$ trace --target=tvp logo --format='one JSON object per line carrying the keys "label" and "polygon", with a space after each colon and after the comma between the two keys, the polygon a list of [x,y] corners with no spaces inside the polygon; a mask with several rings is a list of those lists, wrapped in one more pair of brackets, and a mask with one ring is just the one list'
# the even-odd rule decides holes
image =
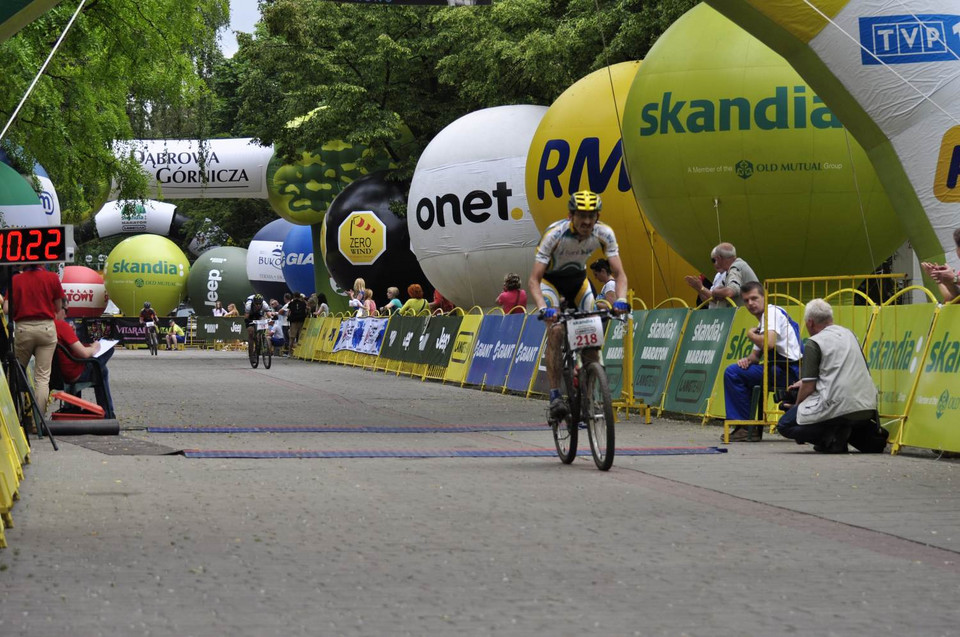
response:
{"label": "tvp logo", "polygon": [[950,203],[960,202],[960,188],[958,188],[958,179],[960,179],[960,126],[954,126],[946,132],[942,140],[938,159],[934,185],[934,194],[940,201]]}
{"label": "tvp logo", "polygon": [[862,65],[880,65],[960,61],[960,15],[921,15],[866,16],[859,19]]}

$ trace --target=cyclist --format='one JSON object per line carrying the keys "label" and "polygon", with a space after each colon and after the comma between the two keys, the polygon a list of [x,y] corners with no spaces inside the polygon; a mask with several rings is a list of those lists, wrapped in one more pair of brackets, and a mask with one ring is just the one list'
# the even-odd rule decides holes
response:
{"label": "cyclist", "polygon": [[[582,311],[594,311],[594,295],[586,274],[586,261],[596,248],[602,249],[615,282],[616,296],[613,308],[617,313],[630,310],[626,300],[627,278],[623,268],[614,231],[609,226],[598,221],[602,205],[601,197],[594,192],[584,190],[572,194],[568,203],[569,215],[567,219],[556,222],[549,226],[540,241],[528,284],[531,299],[544,319],[550,323],[545,351],[547,375],[550,388],[550,417],[561,421],[568,413],[568,407],[560,392],[561,376],[560,343],[564,333],[561,326],[555,324],[557,312],[562,305],[576,307]],[[598,352],[585,352],[585,358],[597,360]]]}
{"label": "cyclist", "polygon": [[244,316],[248,337],[248,347],[250,352],[254,352],[255,344],[256,327],[255,321],[271,316],[273,313],[261,294],[255,293],[247,298],[245,304],[245,312]]}
{"label": "cyclist", "polygon": [[[139,321],[141,325],[145,325],[148,322],[153,322],[154,326],[151,328],[155,334],[156,332],[156,326],[159,319],[154,309],[152,309],[150,301],[143,302],[143,308],[140,313]],[[145,338],[149,339],[149,335],[147,335],[145,329]]]}

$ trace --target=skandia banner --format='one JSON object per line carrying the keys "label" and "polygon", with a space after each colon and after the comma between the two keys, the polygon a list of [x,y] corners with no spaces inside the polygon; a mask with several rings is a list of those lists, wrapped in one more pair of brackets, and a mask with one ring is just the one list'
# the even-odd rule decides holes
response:
{"label": "skandia banner", "polygon": [[926,359],[922,361],[922,368],[907,420],[902,429],[901,445],[960,452],[960,429],[957,425],[960,420],[960,351],[960,305],[947,305],[942,307],[930,337],[929,350]]}
{"label": "skandia banner", "polygon": [[192,198],[268,198],[266,174],[267,166],[273,154],[273,147],[262,147],[255,144],[252,138],[238,139],[213,139],[202,142],[195,140],[139,140],[116,142],[113,153],[120,158],[131,156],[140,164],[148,177],[150,190],[153,196],[175,199]]}
{"label": "skandia banner", "polygon": [[839,115],[857,140],[861,141],[870,155],[909,234],[910,241],[920,261],[946,261],[956,270],[960,264],[952,237],[960,194],[960,35],[960,5],[954,0],[854,0],[820,3],[790,0],[773,5],[745,0],[710,0],[711,4],[787,58]]}
{"label": "skandia banner", "polygon": [[528,316],[519,339],[506,383],[506,389],[517,392],[526,392],[530,386],[532,378],[536,370],[540,352],[544,339],[546,324],[532,316]]}
{"label": "skandia banner", "polygon": [[170,233],[176,209],[176,205],[153,200],[143,201],[108,201],[95,216],[94,220],[98,236],[102,238],[120,234],[133,234],[148,233],[166,236]]}
{"label": "skandia banner", "polygon": [[484,316],[478,334],[476,338],[469,370],[466,377],[465,382],[469,384],[480,385],[484,383],[484,379],[491,366],[495,346],[498,341],[505,316],[492,314]]}
{"label": "skandia banner", "polygon": [[878,409],[884,417],[901,417],[907,414],[907,399],[923,366],[923,359],[936,309],[935,303],[888,306],[881,307],[863,349],[872,378],[878,389]]}
{"label": "skandia banner", "polygon": [[634,396],[653,408],[659,405],[667,382],[670,368],[690,310],[683,308],[650,310],[635,342],[634,366]]}
{"label": "skandia banner", "polygon": [[694,311],[690,314],[665,397],[664,410],[694,415],[699,415],[704,413],[721,364],[728,338],[728,334],[737,308],[726,308]]}
{"label": "skandia banner", "polygon": [[754,347],[747,335],[750,329],[758,326],[758,320],[744,307],[739,307],[735,313],[730,326],[717,373],[712,381],[712,391],[705,410],[706,415],[721,419],[725,418],[725,396],[723,378],[723,373],[729,365],[736,364],[738,360],[746,357],[750,354]]}
{"label": "skandia banner", "polygon": [[[603,351],[603,359],[611,395],[615,401],[620,398],[623,386],[623,376],[624,344],[628,323],[619,321],[611,321],[606,332]],[[634,340],[636,338],[647,314],[646,310],[636,310],[632,312]]]}
{"label": "skandia banner", "polygon": [[504,387],[523,327],[526,318],[526,314],[511,314],[504,317],[490,353],[490,362],[483,383],[487,387]]}

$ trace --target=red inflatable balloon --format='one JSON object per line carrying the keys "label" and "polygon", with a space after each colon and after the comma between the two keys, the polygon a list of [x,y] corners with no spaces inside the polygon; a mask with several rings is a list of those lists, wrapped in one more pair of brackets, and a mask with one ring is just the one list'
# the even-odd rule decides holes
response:
{"label": "red inflatable balloon", "polygon": [[72,318],[101,316],[108,302],[108,298],[102,276],[94,270],[83,266],[65,266],[61,283],[67,299],[67,317]]}

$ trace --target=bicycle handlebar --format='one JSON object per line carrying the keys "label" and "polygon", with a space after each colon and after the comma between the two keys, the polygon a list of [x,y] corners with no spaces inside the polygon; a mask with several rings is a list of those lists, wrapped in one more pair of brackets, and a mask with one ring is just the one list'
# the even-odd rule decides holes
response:
{"label": "bicycle handlebar", "polygon": [[[556,319],[558,323],[564,323],[573,319],[584,318],[594,316],[599,316],[602,318],[624,322],[627,320],[627,313],[618,314],[609,309],[601,309],[590,311],[582,311],[575,308],[567,308],[557,314]],[[538,320],[545,320],[542,309],[538,314]]]}

